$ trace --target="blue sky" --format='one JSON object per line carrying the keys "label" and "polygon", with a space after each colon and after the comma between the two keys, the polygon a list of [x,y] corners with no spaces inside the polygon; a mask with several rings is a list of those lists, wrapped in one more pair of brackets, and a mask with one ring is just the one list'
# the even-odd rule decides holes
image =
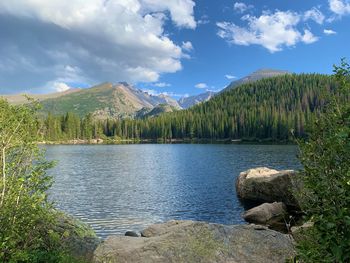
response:
{"label": "blue sky", "polygon": [[339,62],[342,57],[350,57],[349,45],[350,39],[350,0],[298,1],[292,0],[247,1],[171,0],[167,1],[155,0],[88,0],[54,0],[50,1],[0,0],[0,65],[0,93],[16,93],[21,92],[46,93],[65,90],[71,87],[86,87],[106,81],[114,82],[126,81],[154,94],[164,93],[177,97],[201,93],[207,90],[220,90],[232,81],[261,68],[283,69],[293,72],[315,72],[328,74],[332,73],[332,65]]}

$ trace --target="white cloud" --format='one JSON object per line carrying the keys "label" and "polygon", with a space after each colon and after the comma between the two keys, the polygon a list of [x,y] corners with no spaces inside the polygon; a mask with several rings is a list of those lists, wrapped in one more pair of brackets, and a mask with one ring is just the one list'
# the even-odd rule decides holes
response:
{"label": "white cloud", "polygon": [[[196,28],[196,21],[194,20],[193,11],[195,4],[195,2],[191,0],[170,0],[166,1],[162,0],[141,0],[141,4],[142,3],[145,10],[149,10],[154,12],[158,12],[169,11],[172,19],[177,26],[181,27],[185,27],[193,29]],[[129,0],[125,2],[133,2]]]}
{"label": "white cloud", "polygon": [[319,24],[323,24],[324,20],[325,20],[325,16],[324,15],[318,8],[315,7],[309,10],[304,13],[304,19],[305,21],[310,20],[312,20]]}
{"label": "white cloud", "polygon": [[190,51],[193,50],[193,46],[191,42],[187,41],[188,42],[182,42],[182,49],[186,51]]}
{"label": "white cloud", "polygon": [[265,12],[259,17],[248,15],[243,16],[241,20],[247,22],[247,27],[241,27],[233,23],[225,22],[220,22],[216,24],[219,27],[218,36],[234,44],[248,46],[253,44],[262,46],[269,50],[271,53],[283,50],[284,47],[293,47],[299,42],[303,42],[308,44],[316,41],[318,39],[308,30],[304,30],[303,35],[297,27],[301,20],[301,15],[297,13],[289,11],[284,12],[278,10],[273,13]]}
{"label": "white cloud", "polygon": [[165,87],[170,87],[171,85],[171,84],[163,82],[159,82],[152,85],[154,85],[154,86],[162,88]]}
{"label": "white cloud", "polygon": [[[164,29],[168,16],[177,27],[194,29],[196,25],[193,12],[195,4],[193,0],[129,0],[108,1],[96,0],[76,0],[72,1],[64,0],[13,0],[9,1],[0,1],[0,16],[7,18],[8,24],[1,25],[17,33],[5,35],[7,40],[0,50],[0,55],[3,61],[9,61],[15,70],[24,74],[28,74],[33,81],[32,86],[42,86],[49,81],[70,78],[69,71],[59,70],[66,65],[80,69],[79,78],[89,81],[91,84],[104,81],[152,82],[157,81],[160,75],[164,73],[172,73],[182,69],[181,60],[187,56],[184,52],[189,48],[189,42],[183,47],[173,41]],[[24,73],[20,67],[25,57],[27,63],[38,72],[35,74],[26,69]],[[0,73],[5,79],[9,79],[10,75],[4,76],[0,66]],[[1,87],[11,83],[0,82]],[[31,32],[32,36],[29,36],[23,32]],[[17,85],[22,87],[24,82]]]}
{"label": "white cloud", "polygon": [[244,3],[240,2],[235,2],[234,5],[234,10],[240,13],[243,13],[248,10],[254,8],[254,6],[252,5],[248,5]]}
{"label": "white cloud", "polygon": [[206,15],[202,15],[200,19],[199,19],[197,23],[200,25],[204,25],[210,23],[209,17]]}
{"label": "white cloud", "polygon": [[63,92],[69,90],[71,87],[66,84],[67,83],[58,82],[54,82],[53,84],[52,82],[52,87],[55,91],[59,92]]}
{"label": "white cloud", "polygon": [[203,89],[207,89],[208,87],[209,86],[205,83],[199,83],[195,85],[196,88]]}
{"label": "white cloud", "polygon": [[325,29],[323,30],[324,34],[329,35],[333,35],[338,33],[330,29]]}
{"label": "white cloud", "polygon": [[226,74],[225,77],[230,80],[237,78],[238,77],[228,74]]}
{"label": "white cloud", "polygon": [[304,31],[304,35],[302,35],[302,41],[307,44],[310,44],[316,42],[319,38],[313,35],[309,30],[305,29]]}
{"label": "white cloud", "polygon": [[332,12],[339,16],[341,16],[345,15],[350,14],[350,1],[348,0],[329,0],[329,7]]}

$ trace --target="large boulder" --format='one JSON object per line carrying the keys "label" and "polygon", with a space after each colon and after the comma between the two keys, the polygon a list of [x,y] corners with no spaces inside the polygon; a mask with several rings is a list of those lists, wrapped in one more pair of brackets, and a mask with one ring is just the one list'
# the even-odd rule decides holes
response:
{"label": "large boulder", "polygon": [[58,233],[61,238],[60,241],[62,248],[68,252],[75,260],[84,262],[88,262],[92,261],[94,251],[97,247],[101,241],[96,235],[93,229],[88,225],[68,215],[61,212],[56,212],[57,223],[54,230]]}
{"label": "large boulder", "polygon": [[292,239],[287,235],[268,229],[262,226],[248,225],[236,225],[232,226],[191,221],[172,221],[165,223],[152,226],[142,232],[143,237],[109,236],[96,250],[94,254],[94,262],[202,262],[248,262],[252,263],[257,262],[275,263],[282,262],[293,257],[295,253]]}
{"label": "large boulder", "polygon": [[287,170],[279,171],[260,166],[259,168],[251,169],[240,173],[240,174],[236,181],[236,191],[239,197],[243,200],[254,201],[258,203],[273,202],[282,202],[289,207],[299,208],[299,205],[294,193],[297,188],[296,172],[292,170]]}
{"label": "large boulder", "polygon": [[284,221],[288,214],[287,213],[286,206],[281,202],[275,202],[273,203],[265,203],[263,204],[248,210],[243,214],[243,217],[247,222],[257,224],[265,225],[272,229],[280,231],[287,231]]}

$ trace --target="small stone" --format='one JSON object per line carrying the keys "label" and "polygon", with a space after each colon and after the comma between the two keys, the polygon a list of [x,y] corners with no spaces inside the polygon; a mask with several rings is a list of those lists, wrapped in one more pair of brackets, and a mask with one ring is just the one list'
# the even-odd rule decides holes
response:
{"label": "small stone", "polygon": [[139,237],[139,235],[134,231],[127,231],[125,234],[125,236],[134,237]]}

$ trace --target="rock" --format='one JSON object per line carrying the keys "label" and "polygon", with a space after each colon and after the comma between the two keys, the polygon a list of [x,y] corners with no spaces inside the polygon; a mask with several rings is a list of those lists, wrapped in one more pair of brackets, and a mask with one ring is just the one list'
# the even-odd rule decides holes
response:
{"label": "rock", "polygon": [[125,236],[134,237],[139,237],[139,236],[136,232],[132,231],[127,231],[125,234]]}
{"label": "rock", "polygon": [[247,222],[252,223],[266,225],[272,229],[280,231],[287,232],[285,225],[284,219],[287,215],[286,206],[281,202],[275,202],[273,203],[265,203],[263,204],[248,210],[243,214],[243,217]]}
{"label": "rock", "polygon": [[271,169],[264,167],[252,169],[240,173],[240,174],[236,182],[236,190],[239,197],[243,200],[254,201],[259,203],[272,202],[282,202],[289,207],[298,208],[299,205],[295,197],[293,192],[297,189],[296,182],[296,175],[295,171],[291,170],[287,170],[279,171]]}
{"label": "rock", "polygon": [[57,212],[57,220],[56,231],[60,234],[62,247],[70,253],[76,260],[84,262],[91,262],[93,255],[94,251],[98,245],[101,241],[96,235],[94,231],[91,227],[84,223],[76,219],[61,212]]}
{"label": "rock", "polygon": [[297,241],[301,240],[303,236],[303,232],[313,227],[314,223],[310,221],[308,221],[306,222],[300,226],[295,226],[291,227],[291,231],[293,238]]}
{"label": "rock", "polygon": [[94,262],[206,262],[259,262],[274,263],[282,262],[293,257],[295,253],[292,239],[287,235],[260,226],[248,225],[234,225],[232,226],[191,221],[171,221],[166,223],[154,225],[144,230],[143,233],[144,238],[136,238],[121,236],[110,236],[103,243],[99,245],[94,254]]}

